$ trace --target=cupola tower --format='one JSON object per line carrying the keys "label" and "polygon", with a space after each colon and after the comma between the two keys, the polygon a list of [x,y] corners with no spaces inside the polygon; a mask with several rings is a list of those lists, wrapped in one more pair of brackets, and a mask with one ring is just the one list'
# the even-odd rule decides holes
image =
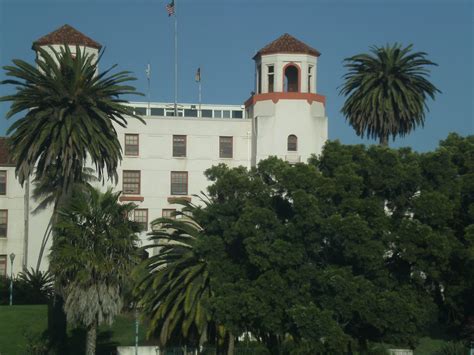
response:
{"label": "cupola tower", "polygon": [[53,54],[51,48],[58,52],[59,52],[64,45],[68,45],[73,57],[76,53],[78,47],[82,53],[91,55],[97,59],[100,50],[102,46],[94,40],[67,24],[66,24],[33,42],[32,49],[36,51],[37,57],[39,54],[38,49],[41,48]]}
{"label": "cupola tower", "polygon": [[305,162],[313,154],[320,154],[327,137],[327,118],[325,114],[325,97],[317,93],[317,63],[320,52],[288,34],[284,34],[257,52],[253,58],[255,62],[255,90],[251,98],[247,99],[246,106],[248,117],[252,118],[252,160],[253,164],[271,155],[275,155],[292,163]]}

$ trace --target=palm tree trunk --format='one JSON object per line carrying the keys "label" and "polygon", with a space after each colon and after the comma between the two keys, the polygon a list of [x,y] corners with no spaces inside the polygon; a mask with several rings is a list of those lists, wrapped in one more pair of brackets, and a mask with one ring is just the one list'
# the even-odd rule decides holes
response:
{"label": "palm tree trunk", "polygon": [[96,351],[97,330],[97,322],[95,322],[87,329],[86,350],[86,355],[95,355]]}
{"label": "palm tree trunk", "polygon": [[235,349],[235,340],[233,335],[230,331],[228,334],[228,348],[227,355],[234,355]]}
{"label": "palm tree trunk", "polygon": [[388,147],[389,135],[387,134],[385,134],[380,136],[380,146],[384,147]]}
{"label": "palm tree trunk", "polygon": [[37,262],[36,271],[38,272],[39,270],[46,245],[51,233],[52,229],[52,225],[54,213],[53,214],[50,219],[44,234],[41,245],[39,253]]}

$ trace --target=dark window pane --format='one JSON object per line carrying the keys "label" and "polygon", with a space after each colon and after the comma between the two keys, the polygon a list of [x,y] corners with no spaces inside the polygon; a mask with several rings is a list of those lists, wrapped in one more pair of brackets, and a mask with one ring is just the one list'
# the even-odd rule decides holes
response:
{"label": "dark window pane", "polygon": [[220,158],[232,158],[233,156],[233,138],[231,137],[219,137],[219,154]]}
{"label": "dark window pane", "polygon": [[148,209],[135,209],[134,212],[134,221],[138,223],[142,231],[147,231],[148,227]]}
{"label": "dark window pane", "polygon": [[126,194],[140,194],[140,171],[123,171],[123,193]]}
{"label": "dark window pane", "polygon": [[139,138],[138,134],[125,134],[125,155],[134,156],[138,156],[139,152]]}
{"label": "dark window pane", "polygon": [[186,136],[184,135],[173,135],[173,157],[186,157]]}
{"label": "dark window pane", "polygon": [[184,116],[187,117],[197,117],[198,111],[195,109],[185,109],[184,112]]}
{"label": "dark window pane", "polygon": [[211,110],[206,109],[201,111],[201,116],[207,118],[211,118],[213,117],[212,112],[212,110]]}
{"label": "dark window pane", "polygon": [[233,110],[235,111],[232,111],[232,118],[239,118],[237,119],[243,118],[243,111],[238,110],[240,111]]}
{"label": "dark window pane", "polygon": [[[0,277],[6,277],[7,275],[7,255],[0,255]],[[2,281],[3,283],[3,280]]]}
{"label": "dark window pane", "polygon": [[8,211],[6,210],[0,210],[0,238],[4,238],[7,237],[7,233],[8,215]]}
{"label": "dark window pane", "polygon": [[295,135],[291,135],[289,136],[288,137],[287,150],[290,151],[297,151],[297,137]]}
{"label": "dark window pane", "polygon": [[162,108],[152,108],[150,109],[151,111],[151,115],[154,116],[164,116],[164,109]]}
{"label": "dark window pane", "polygon": [[226,118],[230,118],[230,111],[226,110],[223,111],[223,116],[221,117]]}
{"label": "dark window pane", "polygon": [[188,193],[188,173],[186,172],[171,172],[171,194],[174,195],[187,195]]}
{"label": "dark window pane", "polygon": [[5,171],[0,171],[0,195],[5,195],[6,193],[6,186],[7,172]]}
{"label": "dark window pane", "polygon": [[138,107],[133,108],[135,109],[135,114],[140,115],[146,115],[146,108]]}
{"label": "dark window pane", "polygon": [[214,118],[221,118],[222,116],[222,111],[220,110],[214,110]]}

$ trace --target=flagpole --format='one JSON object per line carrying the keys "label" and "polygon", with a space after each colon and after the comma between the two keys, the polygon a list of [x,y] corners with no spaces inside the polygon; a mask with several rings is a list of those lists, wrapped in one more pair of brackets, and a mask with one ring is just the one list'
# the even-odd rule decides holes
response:
{"label": "flagpole", "polygon": [[174,109],[174,113],[176,118],[178,115],[177,105],[178,95],[178,36],[177,31],[178,27],[177,12],[177,0],[174,0],[174,31],[175,53],[175,92]]}
{"label": "flagpole", "polygon": [[151,94],[150,89],[151,85],[150,84],[151,68],[150,63],[148,63],[147,70],[147,75],[148,93],[148,110],[147,114],[151,116],[150,107]]}
{"label": "flagpole", "polygon": [[199,81],[199,116],[201,116],[201,104],[202,100],[201,87],[201,81]]}

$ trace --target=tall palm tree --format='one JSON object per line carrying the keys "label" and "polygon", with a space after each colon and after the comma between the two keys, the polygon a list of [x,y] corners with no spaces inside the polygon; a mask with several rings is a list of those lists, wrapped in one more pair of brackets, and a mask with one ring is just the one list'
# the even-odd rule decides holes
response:
{"label": "tall palm tree", "polygon": [[[160,342],[164,347],[172,338],[181,337],[187,339],[197,345],[201,345],[207,341],[211,318],[204,305],[211,295],[209,275],[207,264],[195,251],[195,243],[202,237],[205,232],[193,218],[181,212],[176,212],[178,219],[166,218],[160,218],[153,221],[153,230],[150,234],[150,240],[154,242],[146,248],[158,248],[158,253],[143,262],[137,270],[138,281],[135,293],[143,313],[151,320],[148,333],[151,334],[159,332]],[[193,211],[196,207],[187,201],[178,202],[184,206],[184,210]]]}
{"label": "tall palm tree", "polygon": [[122,297],[125,284],[133,267],[138,263],[138,253],[136,245],[140,228],[138,224],[129,220],[128,216],[136,206],[132,204],[120,204],[119,199],[120,193],[114,193],[110,188],[105,194],[94,188],[87,188],[74,193],[68,204],[58,212],[58,219],[55,225],[55,239],[50,254],[50,269],[55,279],[57,288],[64,300],[64,308],[69,324],[86,327],[87,331],[86,355],[95,354],[97,327],[103,323],[111,324],[114,318],[122,309]]}
{"label": "tall palm tree", "polygon": [[[63,191],[63,177],[59,174],[57,166],[53,165],[47,173],[41,179],[36,176],[33,180],[33,186],[32,197],[38,204],[33,211],[33,215],[42,212],[50,206],[53,206],[53,211],[56,211],[60,203]],[[97,179],[92,168],[83,168],[82,175],[75,178],[74,188],[77,190],[84,188],[91,187],[90,182],[96,181]],[[55,219],[55,213],[53,213],[50,218],[49,222],[44,233],[39,252],[37,261],[36,272],[39,272],[45,249],[53,230],[53,222]]]}
{"label": "tall palm tree", "polygon": [[344,75],[345,82],[339,93],[347,97],[341,111],[359,136],[379,139],[381,145],[388,145],[389,137],[403,136],[411,132],[417,126],[424,125],[425,119],[426,100],[428,96],[434,99],[436,93],[440,92],[427,78],[429,74],[428,66],[438,65],[426,58],[427,52],[412,52],[412,45],[403,48],[399,43],[382,47],[372,46],[369,54],[360,54],[344,59],[345,65],[349,72]]}
{"label": "tall palm tree", "polygon": [[11,154],[16,166],[16,174],[22,186],[34,170],[37,179],[43,179],[52,167],[56,168],[63,181],[63,196],[70,190],[74,182],[81,178],[83,168],[89,158],[100,179],[106,176],[112,179],[117,179],[116,169],[121,159],[121,148],[114,125],[127,126],[127,116],[143,120],[132,112],[131,108],[124,105],[123,95],[136,94],[135,88],[124,83],[135,79],[126,71],[110,74],[115,65],[98,75],[98,64],[102,56],[103,52],[96,58],[77,47],[75,57],[71,53],[69,46],[64,45],[59,52],[50,47],[52,54],[40,47],[35,66],[21,60],[13,60],[14,66],[5,66],[6,75],[12,78],[0,83],[15,85],[16,92],[8,96],[0,97],[0,101],[11,101],[12,105],[6,117],[10,118],[17,114],[22,115],[9,128]]}

